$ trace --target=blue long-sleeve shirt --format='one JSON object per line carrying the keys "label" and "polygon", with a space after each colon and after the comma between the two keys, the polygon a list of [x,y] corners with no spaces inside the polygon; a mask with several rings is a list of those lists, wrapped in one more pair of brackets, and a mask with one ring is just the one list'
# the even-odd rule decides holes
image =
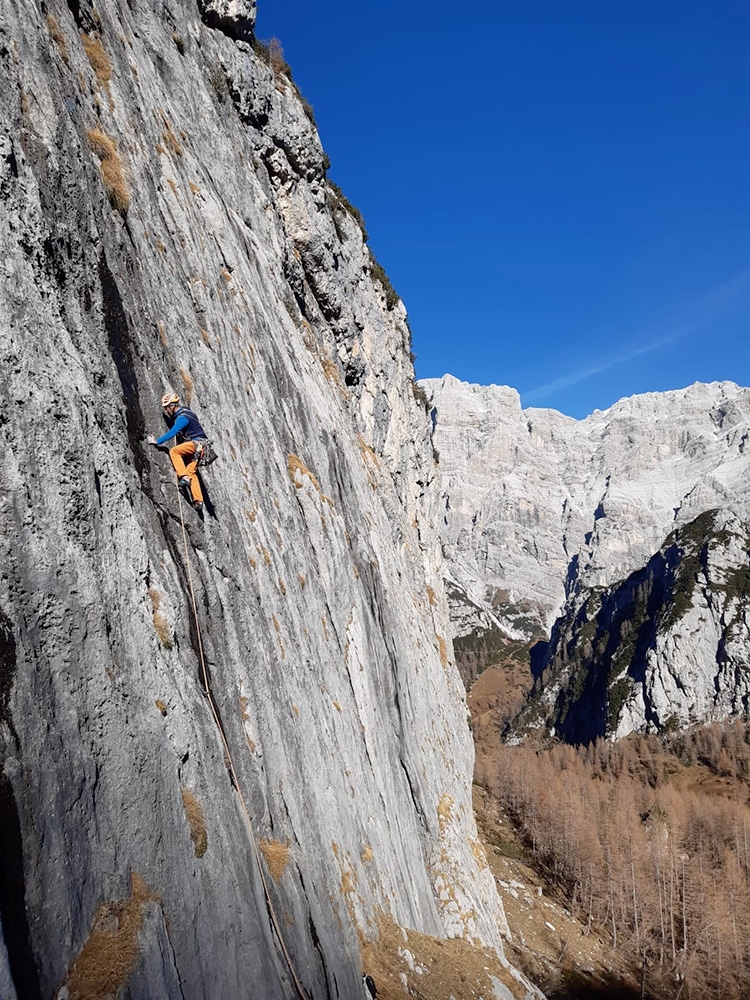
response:
{"label": "blue long-sleeve shirt", "polygon": [[189,418],[184,414],[177,415],[177,417],[173,425],[160,437],[156,441],[156,445],[159,446],[165,443],[186,428],[189,423]]}

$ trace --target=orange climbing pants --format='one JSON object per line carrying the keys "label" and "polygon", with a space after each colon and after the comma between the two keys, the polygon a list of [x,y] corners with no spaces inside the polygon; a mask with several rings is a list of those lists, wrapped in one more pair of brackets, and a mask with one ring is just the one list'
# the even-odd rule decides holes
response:
{"label": "orange climbing pants", "polygon": [[197,459],[186,464],[185,459],[196,454],[196,445],[194,441],[188,441],[173,447],[169,451],[170,458],[178,477],[188,476],[190,480],[191,495],[194,502],[203,502],[203,496],[197,472]]}

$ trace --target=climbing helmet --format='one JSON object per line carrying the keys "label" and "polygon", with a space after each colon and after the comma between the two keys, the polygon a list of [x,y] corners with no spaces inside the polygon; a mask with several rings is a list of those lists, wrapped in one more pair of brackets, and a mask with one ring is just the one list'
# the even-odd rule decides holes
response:
{"label": "climbing helmet", "polygon": [[165,408],[171,405],[179,404],[180,401],[179,396],[173,393],[168,393],[162,396],[161,403],[162,408]]}

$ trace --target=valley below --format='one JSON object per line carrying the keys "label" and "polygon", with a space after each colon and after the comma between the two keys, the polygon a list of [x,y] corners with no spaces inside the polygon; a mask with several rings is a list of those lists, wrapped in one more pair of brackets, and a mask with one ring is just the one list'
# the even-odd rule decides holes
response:
{"label": "valley below", "polygon": [[744,719],[696,726],[688,730],[574,747],[549,737],[530,737],[512,747],[502,737],[530,686],[531,670],[516,642],[508,641],[507,650],[482,672],[467,692],[475,745],[474,803],[479,833],[504,906],[510,932],[509,956],[553,1000],[637,1000],[641,998],[744,998],[750,989],[750,964],[747,960],[747,928],[750,924],[750,724]]}

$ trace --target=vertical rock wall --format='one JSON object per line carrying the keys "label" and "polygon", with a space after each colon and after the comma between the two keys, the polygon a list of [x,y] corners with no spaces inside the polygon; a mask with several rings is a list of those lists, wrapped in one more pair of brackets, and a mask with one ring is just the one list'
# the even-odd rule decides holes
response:
{"label": "vertical rock wall", "polygon": [[[0,274],[0,524],[0,922],[0,990],[4,998],[95,995],[272,999],[299,995],[271,920],[260,872],[302,990],[313,998],[358,996],[361,938],[374,936],[379,914],[432,935],[460,935],[498,947],[505,921],[477,844],[470,798],[472,750],[460,680],[453,666],[440,557],[427,488],[435,476],[428,421],[412,392],[408,329],[400,302],[390,310],[357,221],[325,177],[324,156],[313,123],[284,66],[252,46],[253,3],[183,3],[1,1]],[[167,458],[144,445],[147,432],[162,433],[159,396],[171,388],[197,410],[221,457],[205,476],[205,519],[181,504]],[[207,702],[199,644],[235,773]],[[95,979],[118,959],[125,969],[117,981]],[[200,635],[191,612],[191,577]]]}

